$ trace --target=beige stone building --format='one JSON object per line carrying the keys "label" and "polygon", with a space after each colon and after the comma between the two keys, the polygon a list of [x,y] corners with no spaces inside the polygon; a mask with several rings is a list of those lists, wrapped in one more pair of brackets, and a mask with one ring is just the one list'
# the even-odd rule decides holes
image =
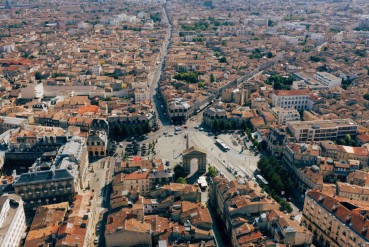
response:
{"label": "beige stone building", "polygon": [[288,127],[292,134],[298,142],[316,141],[331,140],[335,140],[340,138],[344,138],[347,134],[352,137],[356,137],[358,130],[358,124],[350,119],[336,119],[332,120],[328,120],[306,121],[298,121],[286,123]]}
{"label": "beige stone building", "polygon": [[306,193],[303,211],[303,222],[307,225],[308,229],[312,231],[319,242],[326,246],[338,247],[349,246],[365,247],[369,246],[369,237],[368,224],[369,224],[367,208],[358,206],[352,201],[339,199],[329,196],[319,191],[314,190]]}

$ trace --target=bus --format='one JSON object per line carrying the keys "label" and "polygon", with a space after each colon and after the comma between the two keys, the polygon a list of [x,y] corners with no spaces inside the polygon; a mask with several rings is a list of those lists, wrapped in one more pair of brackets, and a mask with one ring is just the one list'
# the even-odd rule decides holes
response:
{"label": "bus", "polygon": [[222,151],[226,152],[230,150],[230,149],[225,143],[218,139],[217,140],[216,138],[215,143]]}
{"label": "bus", "polygon": [[267,180],[262,176],[261,175],[257,175],[256,177],[256,181],[263,184],[264,185],[268,185],[269,184]]}

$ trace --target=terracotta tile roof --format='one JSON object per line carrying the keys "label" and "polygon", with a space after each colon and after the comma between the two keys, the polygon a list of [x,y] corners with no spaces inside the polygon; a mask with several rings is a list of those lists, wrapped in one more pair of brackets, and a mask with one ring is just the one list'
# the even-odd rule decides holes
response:
{"label": "terracotta tile roof", "polygon": [[136,171],[134,172],[133,172],[124,176],[124,180],[132,180],[147,179],[149,174],[149,171],[143,172]]}
{"label": "terracotta tile roof", "polygon": [[238,244],[242,246],[246,246],[245,244],[253,243],[258,241],[259,239],[263,239],[263,234],[259,231],[256,231],[249,233],[241,236],[241,237],[238,238]]}
{"label": "terracotta tile roof", "polygon": [[94,105],[89,105],[91,106],[86,106],[79,108],[78,113],[79,114],[83,114],[87,112],[92,112],[97,113],[99,108],[98,106]]}
{"label": "terracotta tile roof", "polygon": [[25,242],[25,247],[31,247],[38,246],[41,244],[45,244],[48,240],[50,236],[57,233],[59,228],[60,223],[63,222],[65,216],[67,212],[69,205],[66,201],[62,203],[54,204],[49,205],[41,206],[37,209],[36,214],[33,220]]}
{"label": "terracotta tile roof", "polygon": [[[328,211],[334,215],[349,227],[353,229],[364,238],[368,241],[369,239],[369,231],[364,231],[365,228],[369,227],[369,221],[367,213],[368,209],[367,207],[360,207],[351,203],[347,200],[337,199],[324,194],[320,191],[312,190],[306,194],[313,199],[321,205]],[[362,211],[365,214],[361,214]]]}
{"label": "terracotta tile roof", "polygon": [[297,96],[308,95],[308,92],[307,92],[303,90],[277,90],[276,92],[275,90],[275,95],[280,96]]}

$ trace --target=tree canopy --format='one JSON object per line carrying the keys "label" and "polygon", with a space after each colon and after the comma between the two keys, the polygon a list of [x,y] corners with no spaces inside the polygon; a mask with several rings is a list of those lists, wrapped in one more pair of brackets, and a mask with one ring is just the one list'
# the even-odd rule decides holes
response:
{"label": "tree canopy", "polygon": [[276,90],[289,90],[293,82],[293,78],[289,76],[282,76],[277,74],[269,77],[265,82],[266,84],[270,85],[274,84],[273,88]]}
{"label": "tree canopy", "polygon": [[193,72],[180,72],[175,75],[174,78],[175,79],[188,82],[189,83],[198,83],[199,81],[198,76],[199,78],[199,73],[195,72],[191,71]]}
{"label": "tree canopy", "polygon": [[187,184],[187,182],[183,177],[179,177],[176,181],[176,183],[185,184]]}

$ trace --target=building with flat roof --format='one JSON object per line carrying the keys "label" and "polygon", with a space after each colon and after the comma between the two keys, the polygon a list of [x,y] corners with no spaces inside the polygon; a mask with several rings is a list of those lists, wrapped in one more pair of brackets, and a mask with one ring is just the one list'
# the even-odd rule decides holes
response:
{"label": "building with flat roof", "polygon": [[312,109],[312,102],[310,101],[310,97],[307,91],[301,90],[278,90],[273,93],[272,98],[272,103],[274,107],[278,107],[286,109],[287,108],[293,108],[299,111],[302,110],[307,110]]}
{"label": "building with flat roof", "polygon": [[342,80],[342,79],[338,77],[327,72],[317,72],[314,77],[315,77],[316,81],[317,80],[324,85],[329,87],[330,88],[338,86],[341,86]]}
{"label": "building with flat roof", "polygon": [[5,194],[0,197],[0,246],[14,247],[18,247],[24,233],[26,229],[26,224],[22,198],[14,194]]}
{"label": "building with flat roof", "polygon": [[340,138],[344,138],[346,135],[350,135],[352,137],[356,137],[358,130],[358,124],[350,119],[335,119],[333,120],[326,120],[304,121],[296,121],[287,123],[287,127],[298,142],[318,141],[329,140],[336,140]]}
{"label": "building with flat roof", "polygon": [[10,129],[15,129],[20,127],[24,127],[24,126],[28,121],[28,120],[23,118],[7,117],[1,116],[0,119],[0,134]]}
{"label": "building with flat roof", "polygon": [[280,124],[284,125],[288,122],[294,121],[298,121],[300,120],[300,116],[299,112],[295,109],[293,108],[289,108],[285,109],[280,107],[274,107],[272,108],[272,112],[277,118],[278,124]]}

